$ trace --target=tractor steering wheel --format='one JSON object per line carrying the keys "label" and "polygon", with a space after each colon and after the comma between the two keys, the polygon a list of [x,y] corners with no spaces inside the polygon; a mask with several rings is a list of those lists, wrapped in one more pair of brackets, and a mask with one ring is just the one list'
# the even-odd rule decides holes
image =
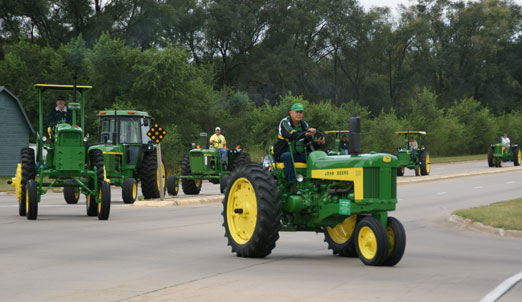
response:
{"label": "tractor steering wheel", "polygon": [[[324,133],[316,129],[316,133],[314,135],[314,139],[308,141],[305,146],[306,148],[310,148],[313,151],[315,151],[313,144],[315,137],[321,138],[319,137],[325,137]],[[296,147],[299,140],[305,137],[306,134],[310,132],[307,132],[309,131],[301,133],[295,140],[294,147],[294,153],[300,153],[298,154],[304,153],[299,151],[298,151]]]}

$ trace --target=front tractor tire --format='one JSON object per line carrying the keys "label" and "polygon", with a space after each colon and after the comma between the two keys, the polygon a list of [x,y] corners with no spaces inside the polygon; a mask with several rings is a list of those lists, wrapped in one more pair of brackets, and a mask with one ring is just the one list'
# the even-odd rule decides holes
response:
{"label": "front tractor tire", "polygon": [[420,174],[423,176],[429,175],[430,174],[431,164],[430,156],[428,151],[423,151],[420,156],[420,162],[421,160],[420,169]]}
{"label": "front tractor tire", "polygon": [[21,175],[20,187],[16,190],[20,189],[19,204],[19,216],[26,216],[26,207],[25,203],[26,199],[26,186],[28,181],[32,179],[34,180],[36,175],[35,154],[34,149],[27,147],[21,149],[20,153],[21,157]]}
{"label": "front tractor tire", "polygon": [[[202,185],[202,180],[200,179],[195,179],[197,180],[192,179],[182,178],[182,182],[183,192],[187,195],[196,195],[200,193]],[[192,174],[190,166],[190,161],[189,154],[186,154],[183,159],[182,161],[181,168],[181,175],[184,176],[188,176]]]}
{"label": "front tractor tire", "polygon": [[33,179],[29,179],[26,185],[25,196],[26,216],[28,220],[35,220],[37,219],[38,211],[38,186],[35,180]]}
{"label": "front tractor tire", "polygon": [[522,150],[521,152],[520,147],[513,147],[513,160],[514,166],[520,166],[522,158]]}
{"label": "front tractor tire", "polygon": [[334,255],[338,255],[344,257],[357,257],[357,253],[355,247],[354,232],[358,219],[357,215],[351,215],[345,219],[345,220],[334,227],[333,228],[329,227],[324,228],[324,233],[325,237],[324,241],[328,243],[328,249],[332,250]]}
{"label": "front tractor tire", "polygon": [[179,178],[176,176],[178,175],[169,175],[167,179],[167,190],[168,194],[172,196],[176,196],[178,194],[179,190]]}
{"label": "front tractor tire", "polygon": [[232,250],[238,257],[262,258],[270,254],[279,236],[281,213],[281,203],[279,196],[277,185],[273,178],[263,170],[261,166],[252,164],[239,167],[237,170],[232,173],[223,202],[223,212],[225,235]]}
{"label": "front tractor tire", "polygon": [[[67,204],[77,204],[79,200],[80,194],[79,188],[77,187],[65,187],[64,186],[63,191],[64,198]],[[74,183],[74,181],[73,180],[69,180],[66,182],[70,183]]]}
{"label": "front tractor tire", "polygon": [[104,181],[99,189],[99,197],[100,201],[98,204],[98,219],[101,220],[108,220],[110,212],[111,200],[111,192],[110,185],[109,183]]}
{"label": "front tractor tire", "polygon": [[[143,154],[143,159],[141,164],[140,171],[141,187],[143,195],[145,199],[160,198],[160,190],[159,173],[157,161],[157,156],[156,152],[147,152]],[[166,192],[166,180],[168,176],[167,171],[165,167],[165,163],[162,159],[161,167],[162,171],[163,190]]]}
{"label": "front tractor tire", "polygon": [[124,203],[127,204],[132,204],[136,201],[137,197],[137,183],[136,179],[132,178],[125,178],[122,185],[122,198]]}
{"label": "front tractor tire", "polygon": [[398,219],[392,217],[388,217],[386,231],[389,241],[389,246],[386,260],[384,261],[383,266],[393,266],[397,264],[401,259],[404,253],[406,245],[406,234],[403,226]]}
{"label": "front tractor tire", "polygon": [[490,167],[494,167],[495,165],[494,151],[494,147],[492,146],[491,145],[488,151],[488,156],[487,158],[488,162],[488,166]]}
{"label": "front tractor tire", "polygon": [[403,176],[405,172],[405,168],[403,167],[398,167],[397,170],[397,176]]}
{"label": "front tractor tire", "polygon": [[362,219],[357,225],[355,232],[356,248],[357,253],[360,259],[365,265],[376,266],[382,265],[388,257],[388,240],[386,231],[383,225],[375,218],[371,216],[367,216]]}

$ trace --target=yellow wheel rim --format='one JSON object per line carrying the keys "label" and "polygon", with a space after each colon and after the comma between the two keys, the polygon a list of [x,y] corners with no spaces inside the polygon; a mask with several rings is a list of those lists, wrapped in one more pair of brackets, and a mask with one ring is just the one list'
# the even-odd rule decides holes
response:
{"label": "yellow wheel rim", "polygon": [[402,170],[401,171],[401,174],[404,174],[405,170],[405,168],[403,167],[398,169]]}
{"label": "yellow wheel rim", "polygon": [[426,160],[425,167],[426,165],[426,170],[429,174],[430,170],[431,161],[430,163],[430,157],[431,156],[427,155]]}
{"label": "yellow wheel rim", "polygon": [[357,215],[351,215],[342,222],[337,225],[333,228],[327,227],[328,234],[333,241],[338,244],[344,244],[349,240],[352,235],[355,228]]}
{"label": "yellow wheel rim", "polygon": [[198,187],[201,185],[201,179],[196,179],[198,180],[194,180],[195,185]]}
{"label": "yellow wheel rim", "polygon": [[78,199],[79,197],[79,193],[80,195],[79,191],[75,191],[74,194],[75,198]]}
{"label": "yellow wheel rim", "polygon": [[16,172],[14,178],[10,178],[12,179],[12,186],[15,187],[16,191],[17,200],[20,202],[24,202],[21,199],[22,188],[21,184],[22,172],[22,164],[20,163],[18,163]]}
{"label": "yellow wheel rim", "polygon": [[179,190],[179,180],[176,176],[175,183],[175,192],[178,192]]}
{"label": "yellow wheel rim", "polygon": [[520,164],[522,157],[522,153],[519,149],[518,151],[518,155],[517,153],[518,161],[519,165]]}
{"label": "yellow wheel rim", "polygon": [[231,187],[228,197],[227,206],[227,223],[230,234],[236,243],[240,244],[244,244],[248,242],[252,236],[254,232],[257,220],[257,201],[254,189],[249,180],[245,178],[238,178]]}
{"label": "yellow wheel rim", "polygon": [[375,256],[377,252],[377,241],[375,235],[373,231],[370,227],[367,226],[363,226],[360,230],[358,236],[358,241],[359,249],[362,255],[367,259],[373,259]]}
{"label": "yellow wheel rim", "polygon": [[386,229],[386,232],[389,239],[389,244],[388,255],[390,255],[393,249],[395,242],[393,229],[388,225]]}
{"label": "yellow wheel rim", "polygon": [[26,198],[25,199],[26,207],[26,211],[28,214],[29,210],[29,192],[27,188],[27,185],[26,188],[25,192]]}
{"label": "yellow wheel rim", "polygon": [[[161,166],[162,172],[162,176],[163,188],[165,188],[165,167],[162,161]],[[157,175],[156,180],[157,178],[157,183],[158,189],[160,188],[160,184],[159,179],[160,179],[159,174],[159,169],[157,169]]]}
{"label": "yellow wheel rim", "polygon": [[133,184],[132,191],[132,197],[135,199],[137,195],[137,185],[135,184]]}

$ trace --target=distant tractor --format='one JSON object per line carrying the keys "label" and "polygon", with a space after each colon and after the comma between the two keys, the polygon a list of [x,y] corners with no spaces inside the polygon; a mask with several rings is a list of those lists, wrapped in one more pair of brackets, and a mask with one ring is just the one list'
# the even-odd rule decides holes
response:
{"label": "distant tractor", "polygon": [[351,132],[347,130],[328,130],[323,132],[327,135],[335,135],[335,139],[334,148],[335,149],[327,151],[328,155],[342,155],[344,154],[340,147],[341,143],[341,137],[349,134]]}
{"label": "distant tractor", "polygon": [[[307,163],[293,162],[297,183],[289,183],[283,162],[276,162],[273,154],[269,151],[269,157],[272,162],[273,172],[268,172],[259,165],[255,164],[244,165],[232,172],[225,195],[222,214],[224,221],[225,235],[232,250],[238,257],[262,258],[268,255],[275,247],[280,231],[303,231],[323,233],[329,249],[335,254],[345,257],[359,257],[364,264],[375,266],[395,266],[401,259],[406,247],[406,235],[402,224],[395,218],[389,216],[387,212],[395,210],[397,199],[397,176],[398,160],[394,155],[381,153],[360,154],[360,118],[350,118],[350,155],[331,155],[321,151],[314,150],[310,141],[305,149],[299,139],[304,137],[304,133],[294,141],[288,142],[292,161],[298,152],[308,152]],[[315,136],[324,136],[318,129]]]}
{"label": "distant tractor", "polygon": [[502,167],[503,162],[513,161],[514,166],[519,166],[521,162],[522,154],[520,148],[518,144],[514,144],[509,148],[507,148],[500,143],[490,145],[488,152],[488,167]]}
{"label": "distant tractor", "polygon": [[[63,192],[66,202],[70,204],[77,203],[81,192],[87,197],[86,206],[87,216],[97,216],[101,220],[107,220],[109,216],[111,203],[110,186],[105,176],[104,161],[102,153],[98,150],[88,150],[88,136],[84,131],[84,110],[85,106],[84,95],[92,86],[36,84],[39,96],[39,129],[36,139],[36,157],[34,150],[28,147],[21,150],[21,161],[18,165],[15,177],[12,180],[12,185],[15,186],[19,203],[19,216],[25,216],[30,220],[36,220],[38,213],[38,204],[41,200],[41,196],[47,193],[49,189],[56,187],[63,187]],[[48,133],[44,133],[43,93],[49,90],[73,90],[73,102],[68,104],[68,110],[72,110],[72,123],[68,124],[65,120],[57,123],[54,127],[48,129]],[[80,103],[76,103],[76,92],[80,93]],[[48,152],[45,160],[43,156],[44,149]],[[78,110],[80,117],[78,121]]]}
{"label": "distant tractor", "polygon": [[239,143],[235,145],[234,149],[227,150],[227,159],[228,165],[225,167],[221,160],[221,156],[217,149],[212,146],[203,149],[200,147],[207,144],[207,132],[200,132],[201,144],[193,144],[193,148],[184,157],[181,163],[181,169],[178,174],[169,176],[167,180],[167,190],[170,195],[174,196],[178,194],[179,188],[179,181],[181,180],[182,187],[184,194],[191,195],[199,194],[201,189],[203,180],[208,180],[214,184],[220,184],[220,192],[224,193],[231,172],[241,166],[251,162],[249,154],[243,151],[242,147]]}
{"label": "distant tractor", "polygon": [[[414,169],[416,176],[423,175],[421,176],[430,175],[431,164],[429,152],[427,151],[422,143],[422,137],[427,133],[424,131],[398,131],[394,133],[404,136],[404,142],[403,146],[399,149],[397,155],[399,162],[399,167],[397,170],[397,176],[403,176],[406,168],[410,169]],[[417,142],[418,148],[416,149],[412,148],[410,142],[410,138]]]}
{"label": "distant tractor", "polygon": [[[129,204],[134,203],[137,197],[137,187],[140,182],[142,193],[145,199],[159,198],[160,194],[159,171],[158,171],[156,146],[146,134],[155,120],[145,112],[130,110],[109,110],[99,112],[100,123],[99,130],[99,144],[89,147],[89,150],[99,150],[103,155],[107,177],[112,185],[122,187],[122,196],[124,203]],[[164,191],[167,174],[164,161],[162,161],[162,178]]]}

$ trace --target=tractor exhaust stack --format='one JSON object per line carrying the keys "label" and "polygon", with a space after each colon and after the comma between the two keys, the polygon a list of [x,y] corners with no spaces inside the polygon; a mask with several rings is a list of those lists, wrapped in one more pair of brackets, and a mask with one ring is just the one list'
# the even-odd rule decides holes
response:
{"label": "tractor exhaust stack", "polygon": [[349,142],[350,154],[354,156],[356,156],[361,152],[360,129],[360,118],[358,117],[351,117],[349,121],[350,127],[350,138]]}

